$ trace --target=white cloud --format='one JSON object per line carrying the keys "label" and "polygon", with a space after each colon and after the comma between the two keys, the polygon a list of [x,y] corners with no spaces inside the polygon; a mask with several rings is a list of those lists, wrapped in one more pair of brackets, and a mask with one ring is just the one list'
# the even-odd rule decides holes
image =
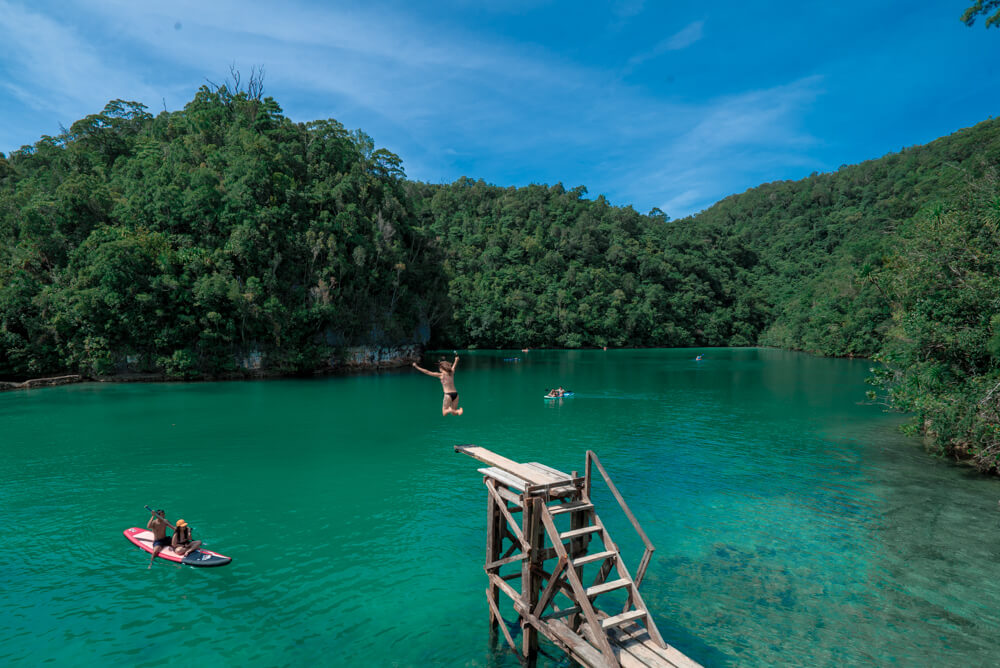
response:
{"label": "white cloud", "polygon": [[698,21],[689,25],[663,42],[661,47],[663,51],[670,51],[684,49],[698,41],[702,38],[704,21]]}
{"label": "white cloud", "polygon": [[658,145],[654,138],[644,151],[633,151],[644,158],[633,162],[634,166],[613,183],[624,202],[661,202],[658,206],[674,219],[705,209],[723,197],[771,179],[768,175],[793,165],[808,171],[825,167],[810,156],[808,151],[819,142],[802,128],[800,119],[822,93],[820,77],[808,77],[787,85],[720,98],[691,110],[695,119],[677,135],[664,136]]}
{"label": "white cloud", "polygon": [[69,121],[79,117],[81,107],[88,113],[99,111],[109,99],[121,97],[121,91],[130,91],[150,97],[154,93],[134,73],[109,65],[96,49],[74,30],[48,17],[5,0],[0,0],[0,32],[4,37],[0,42],[0,53],[8,73],[15,80],[5,82],[5,86],[23,102],[38,111],[54,112]]}
{"label": "white cloud", "polygon": [[618,16],[622,18],[631,18],[641,13],[644,8],[645,0],[618,0],[612,4],[612,11]]}
{"label": "white cloud", "polygon": [[[208,3],[180,0],[169,5],[116,0],[68,3],[58,19],[0,0],[0,29],[12,37],[0,46],[0,64],[19,76],[1,85],[24,104],[36,109],[57,110],[59,121],[68,124],[115,98],[139,100],[156,109],[165,95],[173,108],[186,101],[205,76],[220,83],[232,62],[246,74],[252,64],[266,69],[265,93],[274,95],[296,121],[335,116],[350,127],[361,126],[381,144],[400,154],[412,178],[437,181],[468,175],[504,185],[560,181],[608,194],[615,203],[646,209],[657,203],[674,218],[697,210],[774,167],[776,161],[802,162],[812,139],[799,129],[798,119],[819,93],[817,79],[806,79],[788,85],[722,97],[703,103],[677,103],[658,98],[655,92],[622,83],[613,71],[581,66],[543,48],[468,30],[425,24],[420,17],[370,8],[350,10],[224,0]],[[703,22],[695,22],[660,42],[647,57],[690,46],[703,36]],[[91,32],[70,26],[83,25],[83,17],[90,19]],[[642,10],[638,2],[627,11]]]}
{"label": "white cloud", "polygon": [[704,21],[697,21],[690,24],[678,32],[662,40],[651,49],[633,55],[628,61],[626,68],[626,73],[643,63],[671,51],[685,49],[702,39],[704,31]]}

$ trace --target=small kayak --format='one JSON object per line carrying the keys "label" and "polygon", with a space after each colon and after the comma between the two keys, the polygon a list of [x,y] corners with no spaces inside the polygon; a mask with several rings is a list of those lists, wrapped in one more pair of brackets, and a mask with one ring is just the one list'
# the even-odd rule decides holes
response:
{"label": "small kayak", "polygon": [[[231,558],[211,551],[200,548],[182,556],[175,553],[172,547],[167,546],[160,551],[157,557],[170,561],[197,567],[211,567],[228,565],[232,560]],[[129,542],[150,554],[154,551],[153,544],[153,533],[146,529],[135,527],[124,530],[124,535]]]}
{"label": "small kayak", "polygon": [[548,400],[565,398],[574,396],[576,394],[571,391],[566,391],[560,396],[543,395],[543,398]]}

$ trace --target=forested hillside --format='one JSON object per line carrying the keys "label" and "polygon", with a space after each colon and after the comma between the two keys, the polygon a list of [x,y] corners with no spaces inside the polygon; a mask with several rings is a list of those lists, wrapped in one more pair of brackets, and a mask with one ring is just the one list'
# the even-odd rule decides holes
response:
{"label": "forested hillside", "polygon": [[293,124],[271,98],[206,87],[181,111],[152,116],[139,104],[116,101],[56,137],[46,137],[0,161],[0,375],[19,376],[67,370],[104,375],[123,369],[164,372],[176,376],[224,373],[261,358],[270,369],[293,371],[322,367],[333,346],[359,341],[425,341],[430,324],[441,316],[439,263],[425,242],[404,192],[399,159],[359,132],[349,133],[336,121]]}
{"label": "forested hillside", "polygon": [[1000,162],[1000,123],[988,121],[930,144],[794,182],[770,183],[727,198],[695,217],[670,222],[662,215],[643,216],[628,207],[612,207],[602,196],[588,201],[584,187],[567,190],[560,185],[502,188],[464,178],[450,185],[407,185],[424,227],[434,232],[448,259],[445,265],[454,320],[434,333],[440,345],[520,347],[747,345],[762,344],[839,356],[871,356],[879,349],[891,319],[890,304],[873,279],[897,245],[897,228],[924,208],[955,201],[961,191]]}
{"label": "forested hillside", "polygon": [[874,396],[917,415],[916,427],[934,435],[942,450],[975,458],[984,470],[996,466],[1000,292],[1000,195],[995,172],[1000,159],[1000,122],[990,120],[929,144],[795,182],[770,183],[727,198],[694,217],[673,221],[657,210],[646,215],[559,185],[505,188],[466,178],[445,186],[406,181],[399,158],[332,120],[294,124],[270,97],[225,87],[203,87],[183,110],[150,115],[142,105],[117,100],[55,136],[0,158],[0,377],[15,378],[68,371],[92,375],[141,370],[175,377],[216,376],[258,364],[277,373],[324,368],[345,345],[423,343],[452,347],[524,347],[772,345],[830,355],[877,356],[883,361]]}
{"label": "forested hillside", "polygon": [[715,247],[661,216],[642,216],[629,207],[612,207],[603,197],[584,199],[585,188],[564,189],[561,185],[502,188],[464,178],[449,186],[410,185],[410,189],[421,220],[432,230],[447,256],[444,267],[449,283],[449,300],[455,314],[450,324],[436,333],[437,341],[464,346],[521,347],[752,345],[763,323],[750,295],[737,289],[744,255],[738,248]]}

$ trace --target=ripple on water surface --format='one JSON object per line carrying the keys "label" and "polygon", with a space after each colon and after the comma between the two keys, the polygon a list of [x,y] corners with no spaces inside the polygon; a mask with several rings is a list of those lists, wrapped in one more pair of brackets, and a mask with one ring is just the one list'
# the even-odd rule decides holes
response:
{"label": "ripple on water surface", "polygon": [[[511,652],[490,649],[483,596],[485,495],[475,461],[452,453],[454,443],[477,443],[512,458],[582,472],[587,448],[597,451],[657,548],[642,589],[667,640],[706,665],[989,665],[994,662],[1000,588],[992,570],[999,558],[997,484],[927,456],[917,443],[897,436],[896,419],[862,403],[867,364],[764,350],[712,350],[697,364],[690,350],[527,352],[516,365],[502,363],[504,352],[464,354],[457,380],[466,414],[460,419],[440,417],[440,387],[417,373],[256,383],[74,386],[0,395],[0,508],[4,525],[20,539],[1,585],[0,661],[149,665],[175,660],[178,646],[208,665],[519,665]],[[148,557],[124,541],[122,529],[145,523],[147,502],[188,520],[207,547],[235,557],[224,569],[192,569],[160,561],[148,570]],[[604,521],[634,569],[642,545],[600,481],[594,493]],[[564,401],[543,401],[544,390],[560,384],[577,392]],[[551,646],[542,665],[567,664]]]}

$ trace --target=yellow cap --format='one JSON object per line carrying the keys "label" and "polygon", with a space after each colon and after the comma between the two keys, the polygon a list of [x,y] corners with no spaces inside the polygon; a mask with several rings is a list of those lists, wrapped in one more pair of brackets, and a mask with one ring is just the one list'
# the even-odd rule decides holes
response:
{"label": "yellow cap", "polygon": [[179,519],[175,525],[179,527],[188,525],[187,524],[186,521],[182,519]]}

